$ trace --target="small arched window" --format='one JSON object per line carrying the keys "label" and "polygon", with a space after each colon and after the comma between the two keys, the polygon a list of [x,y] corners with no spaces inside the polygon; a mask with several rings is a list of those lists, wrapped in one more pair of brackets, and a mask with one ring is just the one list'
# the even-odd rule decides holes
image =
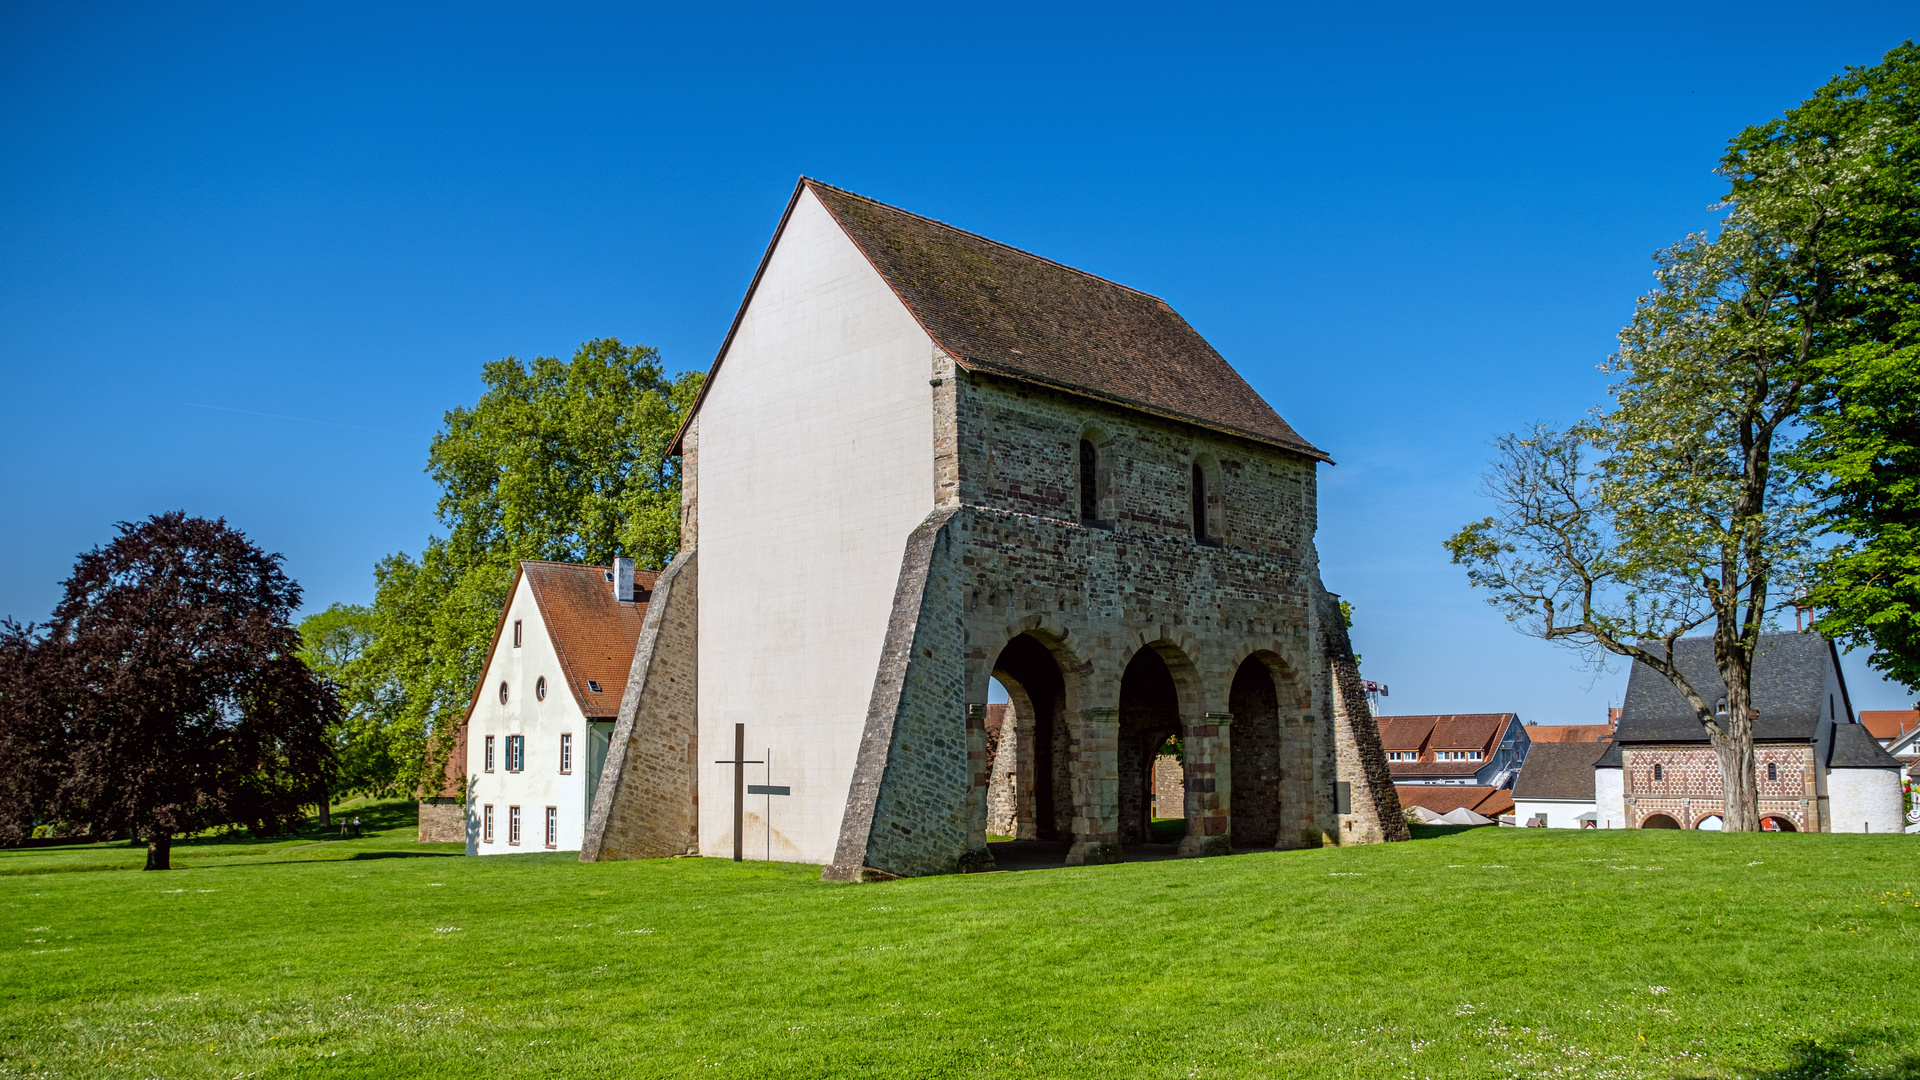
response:
{"label": "small arched window", "polygon": [[537,700],[544,701],[547,687],[547,681],[543,675],[537,679],[535,688]]}
{"label": "small arched window", "polygon": [[1771,781],[1778,779],[1778,774],[1777,763],[1770,762],[1767,766],[1767,779]]}
{"label": "small arched window", "polygon": [[503,705],[508,703],[509,697],[509,687],[507,681],[502,681],[499,686],[498,690],[499,700]]}
{"label": "small arched window", "polygon": [[1196,540],[1205,541],[1208,537],[1206,516],[1207,496],[1205,471],[1200,463],[1196,462],[1191,467],[1192,530]]}
{"label": "small arched window", "polygon": [[1663,766],[1656,762],[1653,766],[1653,780],[1658,781],[1663,780]]}
{"label": "small arched window", "polygon": [[1091,440],[1083,438],[1079,444],[1079,475],[1080,515],[1083,522],[1090,523],[1099,520],[1098,451]]}

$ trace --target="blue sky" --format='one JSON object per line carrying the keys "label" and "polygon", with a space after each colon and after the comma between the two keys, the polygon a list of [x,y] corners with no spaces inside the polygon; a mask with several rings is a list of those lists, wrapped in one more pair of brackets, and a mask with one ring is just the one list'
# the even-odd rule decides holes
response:
{"label": "blue sky", "polygon": [[[13,5],[0,6],[0,408],[11,452],[0,476],[0,615],[43,619],[76,553],[109,537],[112,523],[174,508],[225,518],[286,558],[313,606],[369,599],[375,559],[419,547],[435,526],[424,450],[445,409],[474,400],[484,360],[557,352],[607,334],[659,346],[673,369],[708,365],[797,175],[807,173],[1166,297],[1302,432],[1340,462],[1323,471],[1320,546],[1327,585],[1355,602],[1366,674],[1392,685],[1391,712],[1512,710],[1542,722],[1597,722],[1625,684],[1508,628],[1446,561],[1440,539],[1486,510],[1474,492],[1494,434],[1539,420],[1567,420],[1602,399],[1600,364],[1650,276],[1650,252],[1714,221],[1714,160],[1727,137],[1796,103],[1847,64],[1870,64],[1920,24],[1910,4],[1596,6],[1589,15],[1526,6],[996,7],[718,6],[703,13],[593,5]],[[1854,658],[1848,669],[1857,707],[1905,707]]]}

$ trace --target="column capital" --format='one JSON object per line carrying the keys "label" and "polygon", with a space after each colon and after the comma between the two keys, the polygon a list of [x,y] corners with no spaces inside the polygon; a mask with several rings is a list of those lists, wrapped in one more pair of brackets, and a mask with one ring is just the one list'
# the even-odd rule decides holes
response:
{"label": "column capital", "polygon": [[1084,710],[1084,718],[1088,723],[1119,725],[1119,710],[1115,708],[1096,708]]}

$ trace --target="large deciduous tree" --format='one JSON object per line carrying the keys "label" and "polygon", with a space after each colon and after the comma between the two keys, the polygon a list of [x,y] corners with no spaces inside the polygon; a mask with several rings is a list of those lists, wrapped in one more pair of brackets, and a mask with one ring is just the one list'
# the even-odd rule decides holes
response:
{"label": "large deciduous tree", "polygon": [[[24,781],[38,792],[40,816],[101,834],[136,836],[148,843],[147,869],[168,869],[172,838],[226,825],[270,834],[301,822],[309,795],[331,766],[324,731],[337,712],[337,701],[297,655],[301,640],[291,621],[302,593],[281,569],[281,557],[265,553],[224,523],[174,512],[120,527],[117,538],[79,558],[44,637],[11,627],[3,645],[8,668],[44,680],[35,697],[21,704],[32,715],[24,731],[40,748],[35,764],[56,778]],[[11,700],[18,677],[0,677]]]}
{"label": "large deciduous tree", "polygon": [[[1781,460],[1795,458],[1810,418],[1826,417],[1849,356],[1883,354],[1899,321],[1875,317],[1898,282],[1884,256],[1889,225],[1877,198],[1886,178],[1885,128],[1868,123],[1829,139],[1792,142],[1773,128],[1749,129],[1734,140],[1720,171],[1729,181],[1728,213],[1715,237],[1695,236],[1656,255],[1656,288],[1641,300],[1606,371],[1622,376],[1611,407],[1566,430],[1544,428],[1504,438],[1487,486],[1500,512],[1462,530],[1447,542],[1455,562],[1522,628],[1543,638],[1643,662],[1671,680],[1695,713],[1720,762],[1728,830],[1757,830],[1757,783],[1753,745],[1752,665],[1760,634],[1775,611],[1793,600],[1778,586],[1805,578],[1818,528],[1810,490]],[[1692,685],[1674,662],[1674,641],[1709,624],[1724,697]],[[1887,63],[1911,66],[1911,48],[1902,47]]]}
{"label": "large deciduous tree", "polygon": [[647,568],[663,568],[679,547],[679,463],[666,450],[703,380],[698,372],[667,376],[654,349],[608,338],[585,342],[567,362],[553,357],[493,361],[482,369],[486,389],[473,407],[452,409],[431,446],[427,471],[442,488],[437,513],[448,535],[432,538],[417,560],[403,553],[386,557],[377,566],[372,638],[362,659],[370,677],[392,691],[386,714],[401,781],[409,788],[439,787],[453,742],[450,734],[465,711],[519,559],[604,563],[624,554]]}
{"label": "large deciduous tree", "polygon": [[[1737,197],[1771,219],[1798,220],[1831,204],[1842,218],[1824,239],[1843,278],[1828,315],[1830,347],[1813,357],[1820,393],[1806,417],[1808,436],[1788,460],[1821,500],[1821,521],[1835,541],[1811,570],[1803,600],[1817,611],[1817,628],[1845,644],[1871,648],[1870,664],[1920,691],[1920,49],[1908,42],[1890,51],[1877,66],[1849,70],[1778,120],[1749,129],[1734,140],[1724,164]],[[1828,192],[1793,182],[1805,160],[1848,162]]]}
{"label": "large deciduous tree", "polygon": [[331,686],[342,704],[336,722],[328,728],[327,737],[334,754],[334,765],[323,790],[316,793],[321,809],[321,824],[328,824],[327,801],[346,795],[391,795],[401,792],[402,762],[409,747],[397,735],[393,721],[399,694],[392,680],[369,663],[366,655],[375,639],[377,623],[371,607],[336,603],[301,620],[299,627],[302,643],[300,655],[312,671]]}

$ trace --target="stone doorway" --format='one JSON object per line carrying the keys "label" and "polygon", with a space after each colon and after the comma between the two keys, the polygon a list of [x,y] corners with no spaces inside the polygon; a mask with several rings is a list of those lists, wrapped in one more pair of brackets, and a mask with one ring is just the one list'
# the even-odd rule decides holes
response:
{"label": "stone doorway", "polygon": [[1282,727],[1280,722],[1279,699],[1273,675],[1260,659],[1250,657],[1241,664],[1231,685],[1229,710],[1232,716],[1230,815],[1233,841],[1238,849],[1275,846],[1280,840],[1283,811]]}
{"label": "stone doorway", "polygon": [[1065,718],[1065,683],[1058,664],[1044,644],[1028,633],[1011,639],[998,656],[991,674],[1006,690],[1010,701],[1001,722],[990,771],[987,798],[987,832],[1026,841],[1065,841],[1071,839],[1072,804],[1069,777],[1068,733]]}
{"label": "stone doorway", "polygon": [[1152,842],[1151,821],[1155,758],[1168,740],[1181,735],[1179,695],[1171,670],[1153,648],[1142,648],[1136,653],[1123,673],[1119,703],[1118,757],[1120,842],[1126,846]]}

